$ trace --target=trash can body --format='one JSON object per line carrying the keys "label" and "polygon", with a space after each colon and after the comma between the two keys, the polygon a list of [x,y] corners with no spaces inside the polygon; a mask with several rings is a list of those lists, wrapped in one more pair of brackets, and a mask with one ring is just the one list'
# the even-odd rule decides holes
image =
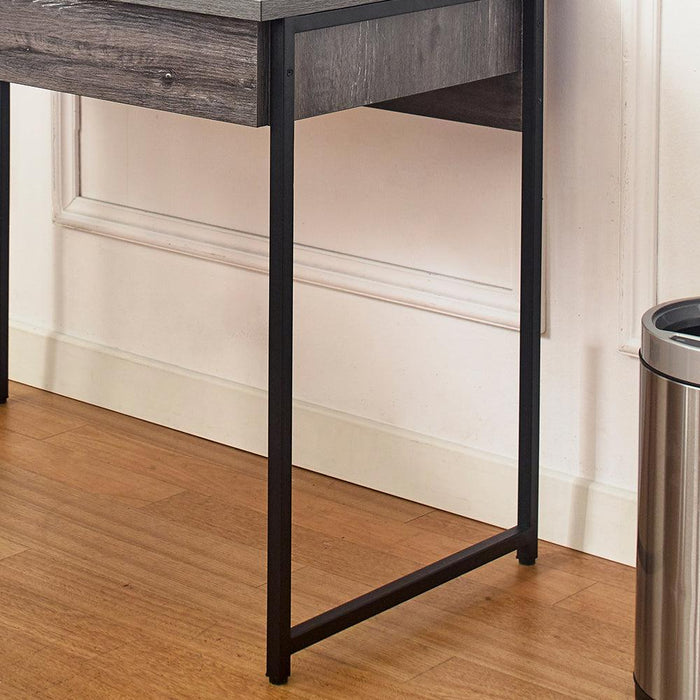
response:
{"label": "trash can body", "polygon": [[[640,403],[640,452],[637,571],[635,678],[638,698],[658,700],[700,700],[700,300],[685,300],[653,309],[644,316],[643,326]],[[679,307],[686,318],[679,320]],[[670,308],[672,313],[663,315]]]}
{"label": "trash can body", "polygon": [[636,654],[635,677],[642,690],[654,700],[700,699],[700,602],[698,598],[700,569],[698,542],[700,534],[700,389],[672,381],[642,366],[641,373],[641,433],[637,567]]}

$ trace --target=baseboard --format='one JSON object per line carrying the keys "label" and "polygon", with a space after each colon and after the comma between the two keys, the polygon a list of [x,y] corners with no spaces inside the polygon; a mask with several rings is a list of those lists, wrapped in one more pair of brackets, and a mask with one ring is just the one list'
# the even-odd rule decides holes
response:
{"label": "baseboard", "polygon": [[[180,368],[66,335],[13,323],[10,332],[10,371],[14,380],[264,455],[266,448],[266,391]],[[294,463],[319,472],[507,528],[515,523],[516,471],[514,460],[308,403],[296,401]],[[631,565],[635,559],[636,494],[544,468],[541,473],[540,533],[543,539]]]}

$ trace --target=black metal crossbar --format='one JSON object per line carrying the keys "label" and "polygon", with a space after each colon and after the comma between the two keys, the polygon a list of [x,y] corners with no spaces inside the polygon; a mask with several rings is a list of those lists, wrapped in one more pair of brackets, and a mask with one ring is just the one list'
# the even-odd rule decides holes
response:
{"label": "black metal crossbar", "polygon": [[343,630],[411,599],[504,555],[517,550],[520,545],[527,544],[527,533],[516,527],[498,534],[431,564],[291,628],[291,649],[294,653]]}

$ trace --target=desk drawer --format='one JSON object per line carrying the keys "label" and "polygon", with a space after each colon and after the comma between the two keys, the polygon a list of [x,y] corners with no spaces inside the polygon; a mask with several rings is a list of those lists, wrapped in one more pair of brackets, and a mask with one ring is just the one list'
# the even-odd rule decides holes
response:
{"label": "desk drawer", "polygon": [[296,117],[301,118],[394,99],[518,72],[521,67],[522,3],[518,0],[477,0],[460,4],[309,31],[296,36]]}
{"label": "desk drawer", "polygon": [[103,0],[0,0],[0,80],[213,119],[255,126],[265,123],[267,116],[267,27],[259,22],[197,14]]}
{"label": "desk drawer", "polygon": [[[0,0],[0,80],[251,126],[268,124],[268,23],[187,12],[109,0]],[[521,0],[474,0],[463,4],[310,31],[296,36],[296,118],[303,118],[467,83],[519,71],[521,63]],[[420,113],[430,114],[423,104]]]}

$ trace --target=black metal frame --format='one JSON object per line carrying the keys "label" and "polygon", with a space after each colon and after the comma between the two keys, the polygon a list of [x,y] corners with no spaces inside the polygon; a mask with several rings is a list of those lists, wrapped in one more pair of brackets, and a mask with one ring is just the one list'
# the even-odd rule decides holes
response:
{"label": "black metal frame", "polygon": [[271,23],[270,164],[269,396],[267,654],[267,675],[273,684],[283,684],[289,679],[291,654],[508,553],[515,551],[521,564],[534,565],[537,555],[539,440],[541,286],[544,0],[523,0],[523,92],[520,349],[519,447],[518,462],[518,525],[295,626],[291,627],[291,532],[292,374],[294,135],[295,35],[302,32],[473,1],[469,0],[386,0],[375,3],[277,20]]}
{"label": "black metal frame", "polygon": [[[269,390],[267,675],[273,684],[285,683],[289,675],[291,654],[508,553],[515,551],[521,564],[533,565],[537,556],[541,286],[543,51],[544,0],[523,0],[523,113],[521,267],[518,525],[298,625],[291,627],[292,360],[294,143],[294,49],[296,33],[472,1],[468,0],[386,0],[365,5],[271,21],[270,164]],[[10,183],[10,85],[0,81],[0,404],[7,400]]]}

